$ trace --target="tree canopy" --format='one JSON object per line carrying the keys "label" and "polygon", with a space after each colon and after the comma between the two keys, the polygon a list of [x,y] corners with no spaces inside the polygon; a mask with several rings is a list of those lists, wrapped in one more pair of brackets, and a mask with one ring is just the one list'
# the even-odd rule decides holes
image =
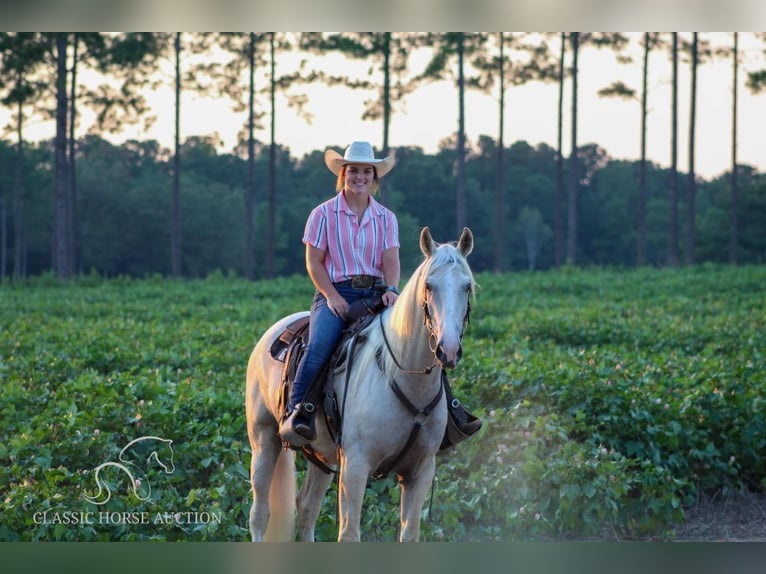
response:
{"label": "tree canopy", "polygon": [[[557,55],[557,35],[517,35],[307,34],[191,34],[181,90],[211,90],[231,100],[233,109],[247,115],[236,147],[223,152],[215,134],[185,138],[174,151],[153,140],[114,142],[107,138],[129,123],[154,121],[144,91],[172,82],[168,64],[172,50],[170,34],[85,34],[1,33],[0,38],[0,104],[14,114],[0,145],[0,277],[40,274],[57,268],[63,239],[74,273],[144,276],[154,274],[197,277],[220,271],[254,279],[305,272],[301,237],[308,211],[335,192],[333,177],[325,170],[322,148],[294,158],[287,143],[275,140],[274,92],[281,89],[299,110],[309,101],[302,87],[311,82],[368,89],[362,119],[382,122],[385,145],[390,111],[406,109],[406,97],[419,89],[425,78],[460,77],[450,99],[466,87],[492,91],[540,81],[573,82],[577,74],[564,70],[567,43]],[[543,269],[559,265],[555,239],[575,209],[577,265],[665,265],[668,260],[668,237],[692,231],[693,242],[679,247],[678,261],[762,263],[766,254],[764,175],[747,165],[736,165],[736,196],[732,192],[728,173],[708,182],[698,177],[677,177],[675,199],[666,196],[673,172],[645,160],[615,160],[596,142],[578,142],[563,170],[577,193],[559,221],[557,190],[560,186],[561,152],[544,144],[532,145],[502,131],[470,141],[457,118],[445,118],[445,135],[434,153],[406,144],[387,150],[397,156],[397,168],[386,180],[382,201],[396,212],[400,222],[403,267],[412,269],[418,261],[417,233],[426,224],[440,241],[454,240],[456,220],[471,227],[478,242],[472,260],[476,270]],[[581,42],[613,50],[615,59],[624,63],[626,41],[641,42],[645,35],[584,34]],[[333,77],[322,68],[322,56],[368,60],[368,74]],[[28,142],[23,127],[37,119],[58,117],[57,138]],[[274,71],[278,52],[306,55],[294,71]],[[96,122],[85,134],[76,129],[81,107],[95,111]],[[633,88],[615,80],[599,94],[636,97]],[[417,50],[431,50],[424,69],[410,71],[411,59]],[[84,72],[99,73],[102,81],[76,86]],[[264,127],[268,118],[271,132],[261,142],[253,134],[253,127]],[[748,88],[758,90],[761,71],[749,71]],[[700,39],[702,67],[712,56],[705,39]],[[173,227],[183,222],[183,244],[171,239]],[[253,85],[253,72],[260,70],[270,84]],[[689,61],[690,43],[681,39],[681,60]],[[500,118],[506,105],[518,114],[499,91]],[[678,208],[685,215],[676,223],[667,215]],[[650,37],[656,46],[669,39],[658,33]],[[61,231],[61,217],[69,219],[70,232]],[[349,142],[328,142],[339,150]],[[735,210],[737,229],[731,229]]]}

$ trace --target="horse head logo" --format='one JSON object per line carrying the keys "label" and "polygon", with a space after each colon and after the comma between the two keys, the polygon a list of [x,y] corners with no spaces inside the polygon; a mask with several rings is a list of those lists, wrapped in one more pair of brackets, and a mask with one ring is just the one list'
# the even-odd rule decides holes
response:
{"label": "horse head logo", "polygon": [[151,486],[147,477],[140,466],[134,462],[143,460],[145,468],[152,463],[158,464],[166,474],[172,474],[175,469],[173,458],[172,440],[154,436],[148,436],[135,439],[126,445],[120,452],[118,456],[118,461],[107,461],[94,469],[96,484],[98,489],[94,496],[82,495],[85,500],[94,504],[102,505],[109,501],[112,493],[110,487],[100,476],[101,471],[107,468],[116,468],[120,473],[124,473],[129,480],[128,491],[133,493],[140,501],[148,501],[151,495]]}

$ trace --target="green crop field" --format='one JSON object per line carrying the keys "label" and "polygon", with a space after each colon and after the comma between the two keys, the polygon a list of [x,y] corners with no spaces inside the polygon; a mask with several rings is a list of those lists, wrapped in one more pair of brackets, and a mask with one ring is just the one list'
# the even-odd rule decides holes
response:
{"label": "green crop field", "polygon": [[[567,269],[555,272],[476,276],[480,287],[466,334],[464,359],[451,375],[457,395],[486,421],[480,435],[439,456],[433,493],[424,510],[423,540],[450,541],[671,538],[700,493],[761,492],[766,486],[766,363],[766,267],[701,267],[689,269],[624,271]],[[247,540],[249,450],[243,406],[245,364],[259,335],[279,317],[308,306],[312,290],[304,277],[254,283],[216,275],[205,280],[189,281],[82,278],[66,285],[45,277],[0,289],[0,540]],[[121,449],[142,436],[172,440],[174,468],[167,473],[150,457],[136,473],[143,487],[135,490],[115,465],[101,470],[112,497],[103,505],[85,499],[97,495],[96,468],[119,457]],[[394,540],[398,529],[398,486],[393,477],[369,483],[361,532],[365,540]],[[326,499],[317,534],[324,541],[336,538],[335,490]]]}

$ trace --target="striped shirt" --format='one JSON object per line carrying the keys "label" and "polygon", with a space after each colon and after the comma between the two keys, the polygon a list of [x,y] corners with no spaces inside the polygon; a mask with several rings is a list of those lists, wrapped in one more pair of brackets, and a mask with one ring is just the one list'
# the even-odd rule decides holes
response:
{"label": "striped shirt", "polygon": [[303,243],[325,251],[324,264],[332,282],[344,281],[355,275],[370,275],[383,278],[382,263],[382,255],[384,251],[399,246],[398,222],[394,213],[371,198],[360,223],[347,203],[343,192],[339,192],[336,196],[313,209],[307,220],[303,238]]}

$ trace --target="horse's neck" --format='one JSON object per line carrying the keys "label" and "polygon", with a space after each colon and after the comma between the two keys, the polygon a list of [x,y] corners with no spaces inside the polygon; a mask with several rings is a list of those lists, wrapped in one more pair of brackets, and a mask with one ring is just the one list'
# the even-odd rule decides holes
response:
{"label": "horse's neck", "polygon": [[439,385],[439,368],[435,364],[434,354],[429,345],[429,338],[427,330],[421,321],[415,323],[412,327],[412,333],[408,336],[400,336],[392,323],[392,313],[387,313],[384,322],[385,331],[393,355],[388,362],[390,369],[389,376],[394,378],[401,387],[413,385],[413,392],[427,394],[433,392],[431,388]]}

